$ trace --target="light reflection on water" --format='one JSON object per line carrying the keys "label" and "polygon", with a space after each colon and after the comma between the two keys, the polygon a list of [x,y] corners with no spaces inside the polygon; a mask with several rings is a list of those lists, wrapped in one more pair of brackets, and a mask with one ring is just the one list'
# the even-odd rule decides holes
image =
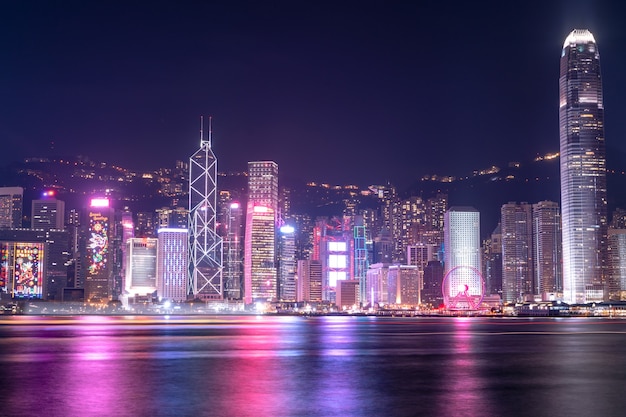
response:
{"label": "light reflection on water", "polygon": [[585,319],[380,318],[362,317],[172,317],[165,319],[134,317],[105,317],[47,318],[25,317],[0,319],[0,365],[6,378],[0,416],[185,416],[189,415],[242,416],[392,416],[571,415],[618,415],[626,406],[622,386],[626,376],[626,320]]}

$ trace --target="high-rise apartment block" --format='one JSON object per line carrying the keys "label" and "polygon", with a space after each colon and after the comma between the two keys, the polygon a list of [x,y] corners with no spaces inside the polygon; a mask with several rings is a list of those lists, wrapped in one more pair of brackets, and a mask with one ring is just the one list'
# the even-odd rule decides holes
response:
{"label": "high-rise apartment block", "polygon": [[598,286],[604,284],[607,236],[606,151],[604,133],[604,112],[600,58],[596,41],[590,31],[575,29],[565,39],[560,60],[559,101],[560,154],[561,194],[563,257],[563,300],[568,303],[582,303],[597,301]]}

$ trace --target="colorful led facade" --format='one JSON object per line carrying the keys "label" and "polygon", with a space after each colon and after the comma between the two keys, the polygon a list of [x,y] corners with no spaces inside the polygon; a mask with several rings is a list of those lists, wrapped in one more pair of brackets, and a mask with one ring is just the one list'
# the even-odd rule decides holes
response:
{"label": "colorful led facade", "polygon": [[217,191],[217,160],[211,148],[211,131],[207,141],[203,136],[201,127],[201,134],[200,149],[191,156],[189,166],[190,171],[189,194],[189,254],[188,297],[204,300],[223,300],[223,245],[222,238],[216,233]]}
{"label": "colorful led facade", "polygon": [[84,286],[85,290],[85,299],[95,302],[103,302],[112,299],[113,285],[113,276],[112,267],[110,263],[111,251],[111,243],[113,215],[113,210],[109,206],[108,199],[92,199],[88,213],[88,226],[86,247],[86,274]]}
{"label": "colorful led facade", "polygon": [[603,284],[606,255],[607,222],[606,157],[604,130],[604,114],[602,84],[599,52],[593,35],[587,30],[574,30],[567,37],[563,46],[560,62],[559,92],[560,96],[559,107],[561,193],[563,256],[563,300],[568,303],[583,303],[597,300],[588,298],[587,290],[596,292],[597,286]]}
{"label": "colorful led facade", "polygon": [[19,299],[39,299],[43,298],[45,275],[45,242],[0,242],[0,291],[6,294],[10,293],[12,298]]}

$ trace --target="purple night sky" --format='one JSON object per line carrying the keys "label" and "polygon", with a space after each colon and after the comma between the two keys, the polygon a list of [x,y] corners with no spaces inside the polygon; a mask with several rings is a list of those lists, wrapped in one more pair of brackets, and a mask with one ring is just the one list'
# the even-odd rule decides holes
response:
{"label": "purple night sky", "polygon": [[273,159],[279,164],[281,175],[340,184],[351,183],[409,182],[425,173],[463,175],[474,169],[515,160],[529,160],[538,153],[558,151],[558,78],[560,49],[566,36],[574,28],[589,28],[596,37],[601,55],[605,98],[606,137],[610,167],[626,168],[626,120],[623,115],[626,30],[622,20],[624,7],[617,1],[536,1],[514,2],[369,1],[311,2],[256,1],[54,2],[25,0],[0,3],[0,37],[2,44],[0,139],[4,163],[28,156],[82,155],[139,170],[173,166],[175,160],[186,160],[199,145],[199,115],[213,115],[213,149],[218,158],[220,171],[245,170],[249,160]]}

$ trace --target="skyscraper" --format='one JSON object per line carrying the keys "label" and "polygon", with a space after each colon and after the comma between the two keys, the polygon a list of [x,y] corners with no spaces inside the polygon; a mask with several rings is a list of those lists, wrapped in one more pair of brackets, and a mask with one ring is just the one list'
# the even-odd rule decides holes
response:
{"label": "skyscraper", "polygon": [[86,250],[86,262],[87,268],[84,285],[84,295],[85,299],[95,303],[105,303],[112,299],[113,295],[114,280],[113,271],[113,255],[114,249],[112,244],[114,224],[114,210],[109,204],[109,200],[105,198],[93,198],[91,200],[88,215]]}
{"label": "skyscraper", "polygon": [[512,303],[531,300],[535,292],[535,287],[533,283],[534,274],[533,270],[532,207],[529,203],[518,204],[514,202],[510,202],[501,207],[502,264],[502,294],[504,303]]}
{"label": "skyscraper", "polygon": [[276,299],[277,292],[276,245],[276,231],[280,216],[279,212],[278,163],[271,161],[256,161],[248,163],[248,200],[246,214],[244,249],[244,298],[246,305],[258,301],[271,301]]}
{"label": "skyscraper", "polygon": [[188,229],[166,228],[160,228],[158,232],[157,259],[157,292],[158,296],[164,299],[178,301],[186,301],[186,287],[188,272]]}
{"label": "skyscraper", "polygon": [[480,213],[472,207],[452,207],[445,212],[444,247],[444,257],[445,279],[442,290],[446,307],[453,309],[476,309],[484,296],[484,284],[481,274]]}
{"label": "skyscraper", "polygon": [[201,122],[200,139],[200,148],[190,157],[189,206],[189,269],[188,296],[205,300],[223,300],[222,253],[223,247],[222,239],[216,232],[217,194],[217,160],[211,148],[211,128],[209,128],[208,141],[203,136],[203,122]]}
{"label": "skyscraper", "polygon": [[561,219],[558,203],[550,201],[542,201],[533,205],[533,245],[535,269],[535,283],[538,293],[547,301],[557,297],[555,295],[562,292],[562,264],[561,235]]}
{"label": "skyscraper", "polygon": [[585,291],[603,283],[606,256],[607,222],[606,157],[604,135],[604,114],[599,52],[593,35],[587,30],[572,30],[565,40],[561,54],[559,88],[560,95],[559,110],[562,226],[563,254],[563,300],[569,303],[583,303],[591,301]]}

